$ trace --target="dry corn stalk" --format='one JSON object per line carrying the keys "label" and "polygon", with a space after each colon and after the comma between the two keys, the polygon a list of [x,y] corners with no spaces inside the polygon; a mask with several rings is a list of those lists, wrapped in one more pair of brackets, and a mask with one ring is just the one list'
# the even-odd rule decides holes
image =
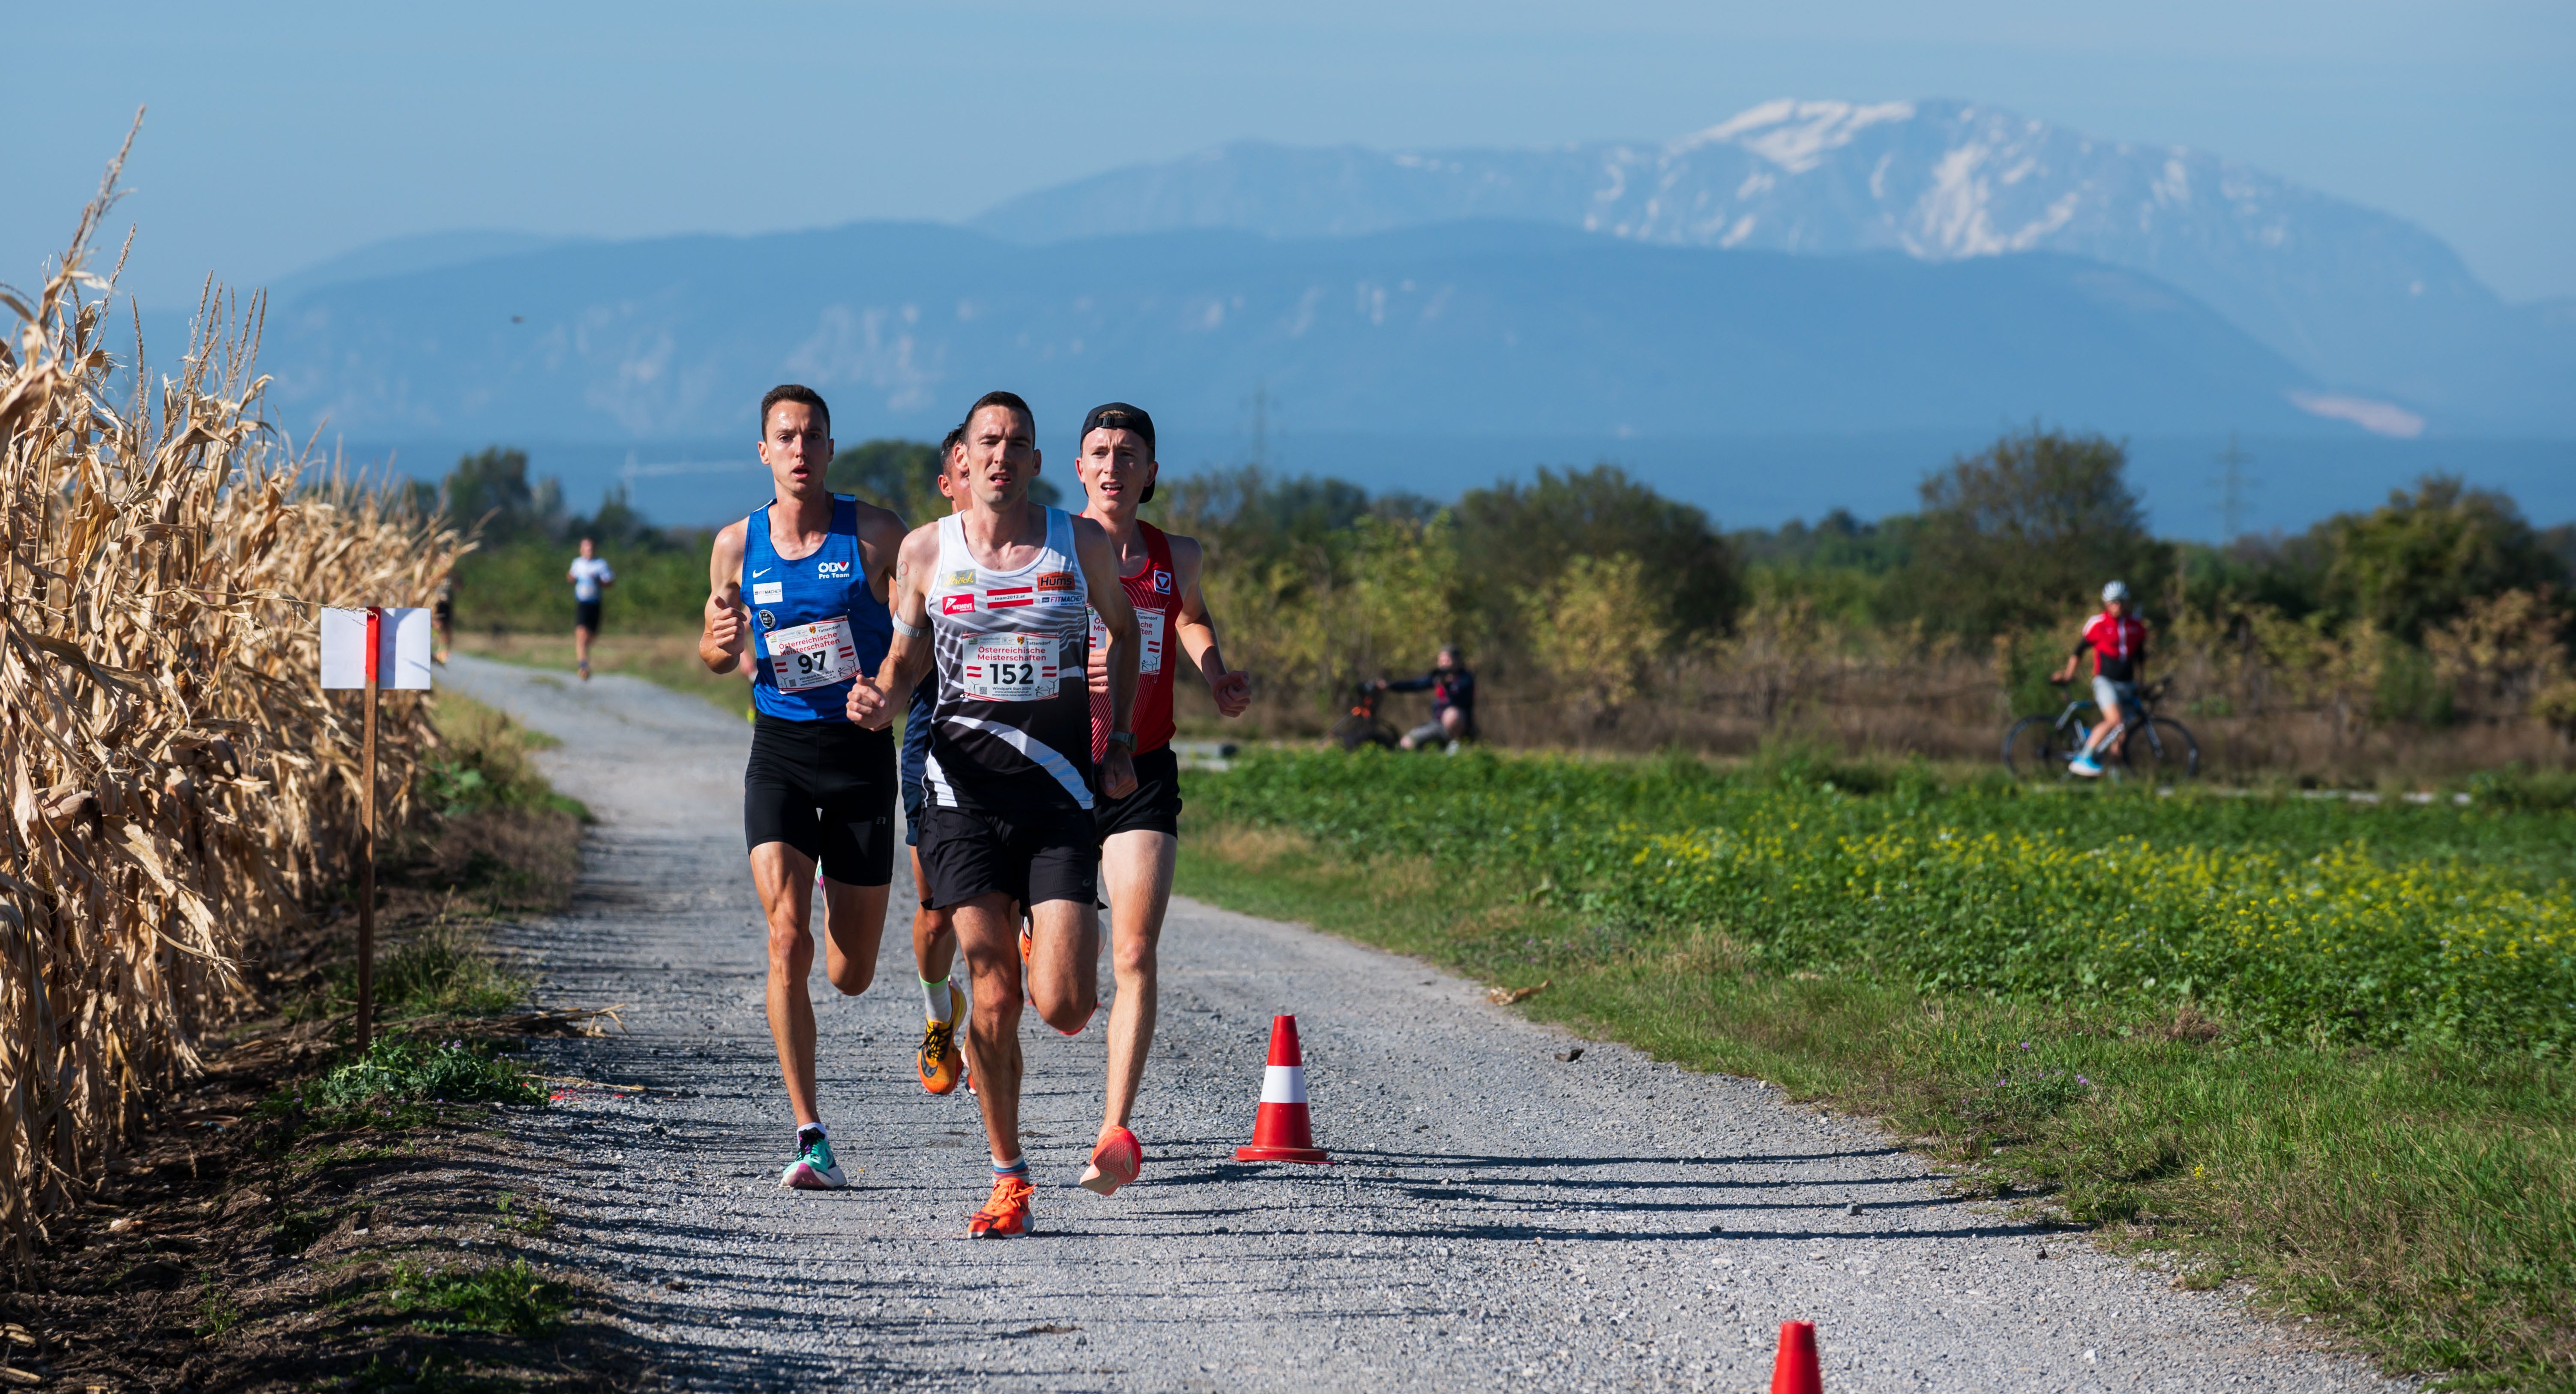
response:
{"label": "dry corn stalk", "polygon": [[[423,603],[459,549],[458,538],[394,499],[334,475],[317,483],[257,415],[265,382],[252,372],[261,301],[239,314],[210,286],[179,375],[154,385],[139,359],[119,365],[105,344],[111,283],[86,273],[92,239],[114,199],[120,152],[61,262],[32,299],[0,287],[18,328],[0,348],[0,785],[0,1175],[0,1243],[22,1259],[49,1217],[90,1190],[140,1125],[145,1101],[195,1068],[197,1041],[249,1002],[239,971],[314,903],[345,885],[357,822],[353,694],[326,695],[318,686],[317,605]],[[379,771],[390,820],[402,819],[427,716],[416,700],[389,701]],[[110,405],[111,376],[122,368],[133,382],[124,408]]]}

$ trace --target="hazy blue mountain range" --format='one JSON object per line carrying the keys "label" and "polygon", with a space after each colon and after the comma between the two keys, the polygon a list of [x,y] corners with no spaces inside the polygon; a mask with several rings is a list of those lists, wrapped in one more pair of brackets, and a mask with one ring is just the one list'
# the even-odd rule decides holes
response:
{"label": "hazy blue mountain range", "polygon": [[2172,528],[2204,528],[2211,456],[2241,431],[2273,489],[2256,515],[2291,527],[2439,467],[2514,489],[2542,517],[2576,511],[2576,300],[2505,308],[2420,229],[2200,154],[2108,145],[1957,103],[1865,107],[1815,103],[1768,106],[1671,145],[1415,155],[1237,145],[1015,199],[966,227],[881,222],[767,236],[576,240],[491,230],[407,238],[358,250],[277,282],[261,351],[277,419],[300,437],[326,418],[340,438],[432,473],[457,451],[496,441],[530,445],[581,499],[624,477],[675,519],[740,505],[756,397],[776,381],[803,380],[828,393],[841,439],[938,433],[983,389],[1007,385],[1031,397],[1047,430],[1112,397],[1150,405],[1176,465],[1248,457],[1254,394],[1292,467],[1441,495],[1543,463],[1620,461],[1736,522],[1906,506],[1921,473],[2000,430],[2036,420],[2131,437]]}
{"label": "hazy blue mountain range", "polygon": [[1305,429],[1620,437],[1981,427],[2039,417],[2114,430],[2319,428],[2284,396],[2317,384],[2284,358],[2161,281],[2093,261],[2049,254],[1930,263],[1888,253],[1826,258],[1650,245],[1529,223],[1446,223],[1354,237],[1277,239],[1215,230],[1015,245],[951,226],[873,223],[808,233],[567,245],[315,287],[281,299],[270,313],[262,359],[286,415],[368,438],[658,440],[748,433],[750,404],[773,381],[804,380],[834,399],[839,434],[937,433],[982,389],[1005,384],[1068,412],[1113,396],[1144,402],[1175,426],[1233,426],[1258,383]]}
{"label": "hazy blue mountain range", "polygon": [[1878,251],[1937,263],[2043,252],[2082,256],[2154,277],[2188,293],[2313,377],[2309,407],[2401,436],[2419,430],[2565,432],[2576,427],[2576,332],[2562,306],[2507,307],[2443,243],[2414,225],[2202,151],[2104,141],[1992,108],[1952,100],[1880,104],[1777,101],[1669,143],[1594,143],[1544,150],[1449,150],[1411,153],[1233,144],[1165,163],[1123,169],[1009,201],[973,221],[981,231],[1031,241],[1194,228],[1231,228],[1282,237],[1353,235],[1467,218],[1534,220],[1647,243],[1831,256]]}

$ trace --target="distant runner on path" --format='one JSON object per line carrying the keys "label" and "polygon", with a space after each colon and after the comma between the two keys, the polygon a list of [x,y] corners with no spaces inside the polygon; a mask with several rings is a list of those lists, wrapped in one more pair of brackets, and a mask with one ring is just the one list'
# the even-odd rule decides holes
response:
{"label": "distant runner on path", "polygon": [[845,1185],[817,1100],[814,1013],[807,987],[814,951],[809,918],[818,863],[826,907],[827,977],[845,996],[864,992],[873,979],[891,879],[896,768],[890,733],[856,724],[847,715],[847,692],[885,657],[891,632],[885,598],[904,531],[900,518],[885,509],[827,491],[825,472],[833,453],[827,405],[812,389],[782,384],[763,397],[760,458],[771,468],[776,494],[770,503],[716,534],[699,656],[712,673],[732,673],[753,643],[755,729],[744,781],[745,841],[768,928],[767,1017],[796,1126],[796,1154],[781,1176],[782,1186],[825,1190]]}
{"label": "distant runner on path", "polygon": [[594,539],[585,536],[579,540],[579,553],[568,568],[567,579],[574,587],[576,606],[575,644],[579,676],[586,681],[590,676],[589,654],[592,641],[600,629],[602,600],[605,589],[615,584],[614,571],[606,560],[597,556]]}
{"label": "distant runner on path", "polygon": [[[1117,550],[1120,582],[1137,615],[1139,677],[1134,719],[1136,791],[1125,798],[1100,798],[1095,806],[1103,875],[1112,909],[1111,949],[1117,985],[1109,1026],[1107,1081],[1101,1130],[1081,1184],[1105,1196],[1136,1179],[1144,1161],[1141,1145],[1129,1127],[1157,1017],[1159,939],[1171,892],[1181,805],[1172,711],[1175,646],[1203,673],[1222,715],[1239,717],[1249,702],[1249,675],[1226,668],[1199,584],[1203,552],[1195,539],[1168,535],[1137,517],[1138,508],[1153,497],[1158,471],[1154,425],[1148,413],[1123,402],[1094,407],[1082,425],[1076,469],[1089,503],[1083,515],[1104,527]],[[1105,757],[1116,722],[1104,656],[1102,623],[1095,615],[1090,676],[1093,758]]]}
{"label": "distant runner on path", "polygon": [[[924,779],[934,715],[936,683],[917,683],[913,688],[902,733],[900,774],[913,881],[919,900],[911,925],[917,974],[925,1001],[925,1030],[916,1055],[917,1075],[926,1091],[939,1096],[952,1093],[966,1074],[955,1032],[970,1001],[964,985],[953,973],[956,943],[952,912],[932,907],[918,847],[926,806]],[[940,444],[935,487],[956,511],[956,475],[962,463],[963,425],[951,429]]]}
{"label": "distant runner on path", "polygon": [[[928,801],[919,849],[933,907],[951,910],[973,980],[967,1054],[991,1150],[993,1190],[968,1227],[972,1237],[1028,1234],[1032,1191],[1018,1133],[1022,1060],[1017,1031],[1024,987],[1042,1019],[1065,1034],[1079,1033],[1097,1007],[1097,862],[1088,686],[1089,606],[1103,617],[1113,719],[1109,753],[1099,768],[1100,792],[1121,799],[1136,789],[1128,722],[1136,691],[1137,620],[1117,577],[1116,552],[1098,524],[1031,501],[1028,490],[1042,464],[1032,414],[1020,397],[999,391],[980,398],[966,418],[961,477],[965,510],[914,531],[903,543],[893,596],[894,642],[876,683],[855,683],[847,703],[850,718],[882,729],[919,680],[935,672],[937,695],[924,779]],[[1024,973],[1013,903],[1028,905],[1033,945]]]}

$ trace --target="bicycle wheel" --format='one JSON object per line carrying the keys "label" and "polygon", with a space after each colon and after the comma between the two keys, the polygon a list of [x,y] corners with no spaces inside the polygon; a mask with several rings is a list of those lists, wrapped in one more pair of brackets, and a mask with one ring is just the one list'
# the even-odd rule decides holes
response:
{"label": "bicycle wheel", "polygon": [[2050,717],[2035,716],[2023,718],[2011,727],[2004,742],[2003,759],[2008,772],[2018,779],[2040,780],[2066,777],[2066,756],[2071,752],[2060,745],[2060,733]]}
{"label": "bicycle wheel", "polygon": [[1372,744],[1391,750],[1397,745],[1397,737],[1382,723],[1354,714],[1337,721],[1330,731],[1330,737],[1341,750],[1350,751]]}
{"label": "bicycle wheel", "polygon": [[2155,784],[2167,784],[2194,777],[2198,774],[2199,754],[2196,742],[2187,729],[2178,722],[2168,718],[2155,717],[2142,729],[2129,735],[2123,743],[2123,761],[2130,776]]}

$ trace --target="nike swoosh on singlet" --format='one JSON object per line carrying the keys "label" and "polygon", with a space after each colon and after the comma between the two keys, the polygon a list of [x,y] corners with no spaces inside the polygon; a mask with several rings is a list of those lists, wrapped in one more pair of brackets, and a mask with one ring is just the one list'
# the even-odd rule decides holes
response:
{"label": "nike swoosh on singlet", "polygon": [[768,568],[764,568],[751,573],[755,578],[766,575]]}

